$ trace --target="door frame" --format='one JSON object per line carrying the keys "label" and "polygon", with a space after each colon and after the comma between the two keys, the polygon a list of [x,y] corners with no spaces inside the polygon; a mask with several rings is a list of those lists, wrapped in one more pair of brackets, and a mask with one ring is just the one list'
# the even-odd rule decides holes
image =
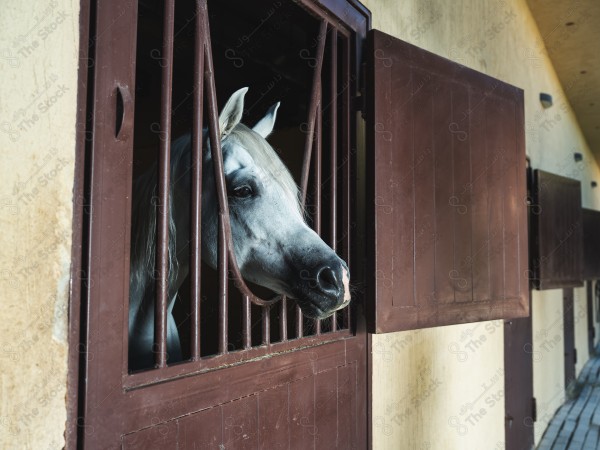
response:
{"label": "door frame", "polygon": [[84,196],[84,185],[86,166],[86,155],[89,143],[87,139],[89,129],[88,110],[88,83],[93,80],[93,70],[88,63],[90,54],[93,50],[90,45],[90,38],[94,32],[93,23],[93,5],[91,0],[80,0],[79,21],[79,65],[77,73],[77,93],[75,143],[75,151],[72,228],[70,284],[69,289],[69,303],[67,373],[67,387],[66,402],[67,418],[65,428],[65,448],[74,449],[78,447],[79,419],[78,414],[80,397],[79,392],[79,384],[81,360],[81,304],[85,299],[81,296],[85,291],[82,287],[82,265],[83,259],[85,210],[86,206],[82,200]]}

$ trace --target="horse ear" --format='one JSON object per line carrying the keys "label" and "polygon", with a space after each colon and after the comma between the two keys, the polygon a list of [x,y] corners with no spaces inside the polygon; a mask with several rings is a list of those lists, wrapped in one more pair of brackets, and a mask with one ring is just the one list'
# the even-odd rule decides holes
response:
{"label": "horse ear", "polygon": [[277,104],[272,105],[265,116],[253,127],[253,131],[257,132],[260,135],[265,138],[272,132],[275,123],[277,111],[280,105],[280,102],[275,103]]}
{"label": "horse ear", "polygon": [[219,126],[221,138],[227,136],[240,121],[243,113],[244,101],[244,97],[248,90],[248,88],[244,87],[233,93],[222,110],[219,117]]}

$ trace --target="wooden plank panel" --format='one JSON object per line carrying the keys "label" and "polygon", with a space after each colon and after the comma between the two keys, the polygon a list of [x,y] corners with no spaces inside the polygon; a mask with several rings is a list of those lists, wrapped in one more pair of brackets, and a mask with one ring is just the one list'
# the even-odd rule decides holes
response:
{"label": "wooden plank panel", "polygon": [[[453,148],[453,136],[450,132],[450,120],[452,116],[452,100],[453,86],[447,80],[428,74],[433,79],[428,87],[432,100],[432,120],[427,123],[434,137],[431,151],[434,159],[434,177],[427,176],[431,172],[419,174],[418,180],[426,180],[433,185],[435,196],[431,205],[432,209],[432,219],[435,224],[433,231],[435,238],[433,248],[435,248],[435,258],[432,266],[416,266],[416,275],[421,277],[423,272],[432,272],[435,276],[434,283],[425,293],[430,296],[431,308],[437,309],[438,304],[451,303],[455,302],[455,291],[470,290],[470,273],[466,273],[455,267],[454,255],[455,251],[455,224],[454,220],[457,210],[463,210],[454,200],[455,182],[454,178],[456,171],[454,167]],[[428,246],[430,241],[424,236],[418,236],[422,246]],[[419,298],[419,303],[424,302]]]}
{"label": "wooden plank panel", "polygon": [[504,215],[505,187],[503,181],[503,175],[504,155],[507,150],[504,146],[506,142],[505,138],[509,131],[504,119],[505,116],[512,117],[512,113],[506,110],[506,105],[495,97],[486,99],[485,103],[486,131],[486,172],[485,181],[489,188],[488,218],[489,228],[489,234],[488,255],[490,278],[489,298],[477,299],[482,300],[500,299],[504,298]]}
{"label": "wooden plank panel", "polygon": [[338,407],[338,449],[356,449],[361,447],[357,439],[357,432],[359,428],[359,423],[363,421],[363,417],[358,415],[356,393],[358,388],[357,383],[356,365],[349,365],[337,368],[338,374],[338,393],[337,397]]}
{"label": "wooden plank panel", "polygon": [[[414,221],[413,240],[414,252],[413,256],[414,290],[413,298],[416,304],[430,303],[431,295],[436,290],[435,279],[435,247],[426,243],[422,236],[423,230],[434,229],[436,220],[435,187],[434,179],[428,175],[435,170],[433,151],[433,127],[434,99],[430,85],[420,88],[421,79],[425,75],[413,69],[412,89],[413,143],[413,160],[414,182],[413,186],[414,204]],[[405,230],[398,230],[401,234]]]}
{"label": "wooden plank panel", "polygon": [[534,286],[538,289],[548,289],[583,286],[582,264],[582,223],[581,200],[581,183],[577,180],[564,177],[539,170],[534,171],[533,190],[534,212],[532,216],[533,248],[530,266],[533,270]]}
{"label": "wooden plank panel", "polygon": [[122,450],[162,450],[166,448],[173,448],[177,445],[178,433],[178,425],[176,421],[173,421],[156,425],[152,427],[124,436],[122,440]]}
{"label": "wooden plank panel", "polygon": [[600,211],[583,208],[582,211],[583,233],[583,277],[587,280],[600,278]]}
{"label": "wooden plank panel", "polygon": [[270,450],[286,449],[289,448],[290,442],[289,390],[289,386],[286,384],[277,388],[268,390],[260,393],[258,400],[259,430],[259,449]]}
{"label": "wooden plank panel", "polygon": [[258,445],[258,395],[254,395],[227,403],[222,406],[223,416],[223,444],[224,448],[233,448],[243,450],[257,449]]}
{"label": "wooden plank panel", "polygon": [[[334,449],[339,448],[338,443],[339,430],[338,427],[338,389],[337,368],[336,368],[317,374],[314,379],[315,389],[315,422],[316,426],[315,445],[315,449]],[[341,410],[340,414],[345,414]]]}
{"label": "wooden plank panel", "polygon": [[448,132],[452,135],[452,142],[454,177],[453,195],[449,198],[454,207],[454,240],[456,244],[454,248],[454,268],[457,272],[459,280],[466,280],[457,285],[458,289],[454,293],[456,302],[469,302],[473,297],[472,226],[472,193],[471,142],[468,138],[471,132],[469,119],[470,97],[468,88],[457,84],[451,92],[451,120],[447,127]]}
{"label": "wooden plank panel", "polygon": [[473,251],[472,258],[473,264],[472,269],[473,297],[479,299],[490,299],[490,292],[489,241],[490,243],[489,223],[490,195],[487,180],[487,172],[488,150],[487,146],[481,144],[486,142],[486,118],[482,112],[485,108],[485,95],[479,90],[471,90],[471,110],[470,121],[471,139],[473,143],[472,172],[472,241]]}
{"label": "wooden plank panel", "polygon": [[[367,202],[367,235],[373,236],[374,242],[368,246],[370,289],[367,307],[369,332],[387,332],[499,318],[523,317],[528,314],[528,287],[519,271],[527,265],[527,239],[525,173],[525,152],[523,128],[523,93],[519,89],[420,49],[373,29],[368,40],[367,103]],[[511,276],[506,278],[507,257],[511,258]]]}
{"label": "wooden plank panel", "polygon": [[223,444],[223,412],[221,406],[217,406],[188,416],[179,420],[179,450],[207,450],[217,448]]}
{"label": "wooden plank panel", "polygon": [[318,425],[315,421],[315,401],[314,378],[309,377],[290,384],[289,389],[290,425],[290,449],[307,450],[315,447],[315,437],[318,432]]}
{"label": "wooden plank panel", "polygon": [[[375,199],[376,224],[378,233],[385,234],[388,248],[400,248],[404,257],[398,258],[391,268],[383,267],[376,272],[380,294],[386,298],[391,298],[394,306],[407,307],[415,306],[414,297],[414,273],[413,256],[415,252],[415,226],[413,218],[415,207],[414,189],[415,179],[414,130],[412,73],[408,71],[404,72],[389,72],[385,73],[394,89],[400,92],[405,100],[395,108],[391,108],[390,113],[380,118],[381,122],[375,125],[376,137],[381,144],[389,142],[394,144],[377,161],[380,170],[385,170],[389,165],[395,176],[387,180],[380,180],[382,188]],[[389,257],[384,250],[378,248],[380,258],[385,260]],[[410,151],[400,152],[395,151],[398,147],[410,149]],[[386,182],[391,185],[391,189],[383,189]],[[392,96],[380,100],[392,102]],[[398,228],[393,224],[402,224]],[[399,284],[399,289],[392,289]]]}
{"label": "wooden plank panel", "polygon": [[[507,148],[503,152],[503,164],[502,171],[504,200],[503,204],[504,228],[503,244],[504,260],[503,270],[504,276],[504,294],[506,298],[517,298],[526,273],[528,258],[528,248],[518,248],[518,236],[509,224],[527,220],[526,216],[520,216],[519,211],[525,199],[519,197],[519,180],[515,168],[519,166],[520,150]],[[512,122],[507,121],[503,124],[509,128],[504,132],[510,136],[517,135],[520,131],[516,129],[516,124],[522,120],[517,117],[524,113],[515,107],[514,103],[503,102],[508,114],[514,115],[516,119]]]}

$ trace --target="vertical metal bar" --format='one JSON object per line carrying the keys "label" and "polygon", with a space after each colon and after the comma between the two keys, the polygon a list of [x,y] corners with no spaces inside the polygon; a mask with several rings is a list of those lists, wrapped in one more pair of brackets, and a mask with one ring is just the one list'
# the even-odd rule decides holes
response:
{"label": "vertical metal bar", "polygon": [[296,338],[300,338],[304,336],[303,329],[303,316],[301,310],[299,306],[296,306]]}
{"label": "vertical metal bar", "polygon": [[[344,154],[345,161],[342,172],[342,228],[344,235],[341,245],[341,249],[342,255],[349,267],[351,267],[351,257],[350,253],[351,237],[351,188],[352,149],[351,126],[352,120],[350,108],[350,96],[354,89],[355,83],[351,81],[350,77],[351,71],[350,44],[348,38],[344,38],[342,69],[343,70],[342,79],[350,82],[343,93],[343,99],[341,124],[343,132],[342,134]],[[351,315],[350,306],[343,309],[344,320],[346,327],[351,328]]]}
{"label": "vertical metal bar", "polygon": [[[309,105],[308,126],[307,135],[305,143],[304,157],[301,178],[301,203],[303,207],[305,206],[308,184],[309,173],[314,135],[315,123],[317,111],[317,106],[320,102],[321,80],[321,75],[327,31],[328,23],[323,19],[320,25],[318,40],[318,46],[316,56],[317,61],[313,75],[311,99]],[[296,306],[296,329],[298,338],[303,337],[303,317],[300,308]]]}
{"label": "vertical metal bar", "polygon": [[219,291],[218,297],[219,299],[219,354],[227,354],[228,344],[228,270],[227,272],[228,262],[226,232],[223,225],[224,217],[220,214],[219,219],[218,252],[218,269]]}
{"label": "vertical metal bar", "polygon": [[[317,234],[321,235],[321,208],[322,186],[321,184],[322,180],[322,106],[319,100],[315,121],[315,138],[314,185],[314,229]],[[319,93],[319,98],[321,98],[321,93]]]}
{"label": "vertical metal bar", "polygon": [[288,340],[287,317],[287,298],[284,296],[279,304],[280,310],[280,338],[283,343]]}
{"label": "vertical metal bar", "polygon": [[251,304],[249,296],[243,295],[242,299],[243,311],[243,321],[242,325],[243,339],[243,345],[244,349],[248,349],[252,347],[251,336]]}
{"label": "vertical metal bar", "polygon": [[197,2],[197,8],[195,38],[194,85],[193,110],[192,151],[191,216],[191,254],[190,267],[191,289],[191,334],[191,359],[196,360],[200,359],[201,338],[200,327],[201,269],[201,200],[202,178],[202,132],[203,110],[203,87],[204,53],[203,18],[200,2]]}
{"label": "vertical metal bar", "polygon": [[204,58],[205,56],[205,84],[207,91],[209,122],[209,132],[212,158],[214,167],[219,209],[219,219],[218,254],[217,258],[219,291],[218,297],[219,303],[219,354],[225,354],[228,350],[228,276],[227,229],[229,223],[227,199],[223,173],[223,165],[220,141],[220,135],[218,124],[218,114],[211,49],[209,25],[207,15],[204,13],[205,46]]}
{"label": "vertical metal bar", "polygon": [[[330,69],[331,67],[331,79],[330,83],[331,87],[330,112],[330,158],[331,162],[330,185],[330,243],[333,250],[337,253],[337,227],[338,223],[337,210],[337,119],[337,100],[338,94],[337,90],[338,72],[337,57],[338,59],[337,34],[337,29],[333,28],[331,32],[330,42],[331,56]],[[336,332],[337,326],[337,314],[333,313],[331,320],[331,330]]]}
{"label": "vertical metal bar", "polygon": [[169,288],[169,226],[170,158],[171,120],[172,94],[172,77],[174,22],[174,0],[165,0],[164,13],[162,53],[163,61],[161,95],[161,138],[158,162],[158,187],[157,242],[156,256],[157,280],[155,308],[154,338],[155,364],[159,369],[167,366],[167,311]]}
{"label": "vertical metal bar", "polygon": [[317,105],[320,101],[319,94],[321,86],[321,74],[327,30],[327,22],[322,19],[318,39],[318,46],[316,56],[317,61],[313,75],[311,99],[309,107],[308,126],[307,135],[305,144],[304,158],[301,179],[301,185],[302,205],[305,205],[308,183],[309,172],[314,134],[314,129]]}
{"label": "vertical metal bar", "polygon": [[[322,180],[322,101],[321,103],[322,93],[320,88],[319,91],[319,102],[317,106],[315,122],[315,140],[314,179],[314,228],[317,234],[321,235],[321,206],[322,188],[321,184]],[[315,327],[315,332],[318,336],[321,332],[321,322],[319,319],[315,319],[314,323]]]}
{"label": "vertical metal bar", "polygon": [[271,306],[264,306],[261,308],[262,312],[262,341],[263,345],[270,345],[270,314]]}

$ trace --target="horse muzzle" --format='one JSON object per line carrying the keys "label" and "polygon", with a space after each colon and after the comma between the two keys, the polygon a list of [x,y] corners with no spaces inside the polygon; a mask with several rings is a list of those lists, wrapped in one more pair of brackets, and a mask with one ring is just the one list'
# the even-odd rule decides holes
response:
{"label": "horse muzzle", "polygon": [[293,293],[304,315],[310,318],[319,319],[324,319],[330,316],[336,311],[348,305],[351,299],[349,285],[349,272],[345,263],[340,258],[327,264],[318,266],[312,270],[301,270],[299,281],[293,290]]}

